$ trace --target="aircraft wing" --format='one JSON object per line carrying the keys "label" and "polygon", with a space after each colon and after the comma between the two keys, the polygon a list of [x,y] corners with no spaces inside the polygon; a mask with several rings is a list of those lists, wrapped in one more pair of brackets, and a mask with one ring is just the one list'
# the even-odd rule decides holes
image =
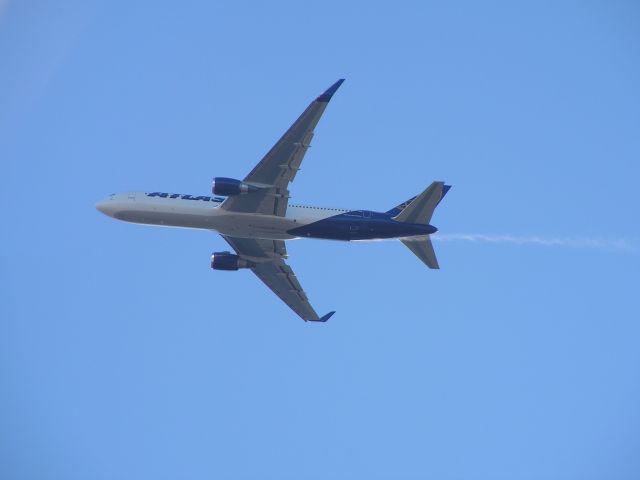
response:
{"label": "aircraft wing", "polygon": [[305,321],[314,321],[325,322],[336,312],[331,312],[321,317],[316,312],[310,304],[306,295],[292,270],[283,259],[287,256],[284,241],[278,240],[256,239],[240,238],[222,235],[240,257],[256,264],[251,269],[255,275],[297,314]]}
{"label": "aircraft wing", "polygon": [[258,191],[230,197],[222,204],[221,208],[229,211],[284,216],[286,212],[289,196],[288,185],[295,177],[299,169],[305,154],[310,145],[316,126],[332,96],[343,83],[344,79],[340,79],[314,100],[272,148],[244,179],[245,183],[260,187]]}

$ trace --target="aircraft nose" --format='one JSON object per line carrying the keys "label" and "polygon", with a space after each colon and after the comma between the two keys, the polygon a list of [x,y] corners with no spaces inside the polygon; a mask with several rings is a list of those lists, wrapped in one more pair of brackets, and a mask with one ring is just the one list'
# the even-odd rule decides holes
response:
{"label": "aircraft nose", "polygon": [[113,210],[111,203],[112,202],[108,199],[100,201],[96,203],[95,208],[102,213],[109,216],[112,216]]}

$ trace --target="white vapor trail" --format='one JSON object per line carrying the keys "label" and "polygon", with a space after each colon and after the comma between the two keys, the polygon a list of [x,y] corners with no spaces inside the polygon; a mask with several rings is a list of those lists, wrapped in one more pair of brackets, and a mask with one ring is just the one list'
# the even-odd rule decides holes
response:
{"label": "white vapor trail", "polygon": [[589,248],[606,249],[631,252],[636,252],[636,245],[627,239],[603,239],[587,237],[547,237],[535,235],[525,236],[520,236],[508,234],[498,234],[455,233],[451,234],[437,234],[430,236],[433,241],[464,241],[478,243],[491,243],[525,245],[558,246],[573,248]]}

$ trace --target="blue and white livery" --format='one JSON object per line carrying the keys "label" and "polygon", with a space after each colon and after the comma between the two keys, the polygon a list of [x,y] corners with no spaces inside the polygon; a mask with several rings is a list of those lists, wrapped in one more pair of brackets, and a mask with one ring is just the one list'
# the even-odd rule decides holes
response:
{"label": "blue and white livery", "polygon": [[113,194],[96,205],[97,209],[108,216],[132,223],[211,230],[219,233],[235,252],[214,252],[211,257],[211,267],[216,270],[250,269],[282,300],[305,321],[325,322],[334,312],[319,316],[311,305],[295,274],[285,261],[287,257],[285,241],[298,238],[311,238],[353,241],[385,239],[399,239],[430,268],[439,268],[429,236],[438,230],[430,224],[433,212],[450,187],[443,182],[434,182],[422,193],[386,212],[312,207],[289,204],[289,185],[295,178],[313,136],[315,128],[328,103],[344,80],[340,79],[314,100],[274,146],[243,180],[224,177],[213,178],[212,195],[201,196],[163,192],[136,192]]}

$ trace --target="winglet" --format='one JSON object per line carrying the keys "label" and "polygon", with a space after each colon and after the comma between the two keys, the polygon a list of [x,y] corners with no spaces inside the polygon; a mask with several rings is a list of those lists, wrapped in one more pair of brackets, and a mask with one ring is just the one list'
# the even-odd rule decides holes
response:
{"label": "winglet", "polygon": [[323,102],[329,102],[332,97],[334,94],[344,81],[346,79],[340,79],[337,81],[323,93],[319,96],[317,97],[316,101]]}
{"label": "winglet", "polygon": [[317,320],[310,320],[308,321],[322,322],[326,322],[335,312],[336,311],[332,311]]}

